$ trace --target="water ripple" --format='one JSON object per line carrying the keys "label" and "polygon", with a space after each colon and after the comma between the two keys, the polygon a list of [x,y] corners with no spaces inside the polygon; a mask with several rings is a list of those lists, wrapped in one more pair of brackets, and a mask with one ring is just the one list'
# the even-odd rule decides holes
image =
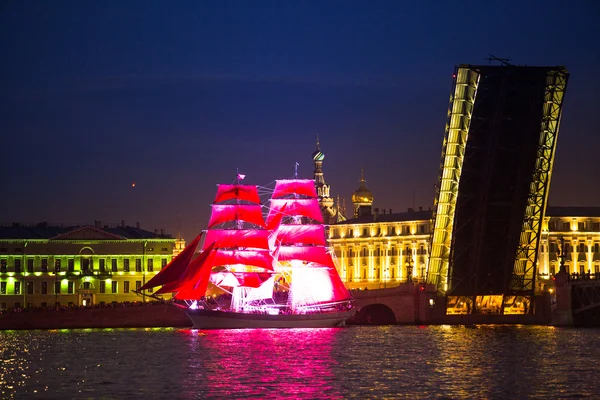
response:
{"label": "water ripple", "polygon": [[125,329],[33,331],[0,331],[0,398],[64,399],[144,397],[174,399],[247,398],[308,398],[312,399],[371,398],[502,399],[599,398],[600,355],[595,351],[600,340],[600,329],[560,329],[548,327],[502,326],[479,326],[472,328],[456,326],[390,326],[386,327],[352,327],[340,329],[240,330],[207,331],[164,329]]}

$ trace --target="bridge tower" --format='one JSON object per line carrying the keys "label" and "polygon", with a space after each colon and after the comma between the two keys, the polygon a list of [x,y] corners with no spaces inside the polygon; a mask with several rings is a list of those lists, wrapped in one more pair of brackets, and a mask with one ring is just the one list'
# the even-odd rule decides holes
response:
{"label": "bridge tower", "polygon": [[503,65],[459,65],[453,75],[453,86],[442,152],[440,173],[434,210],[428,281],[447,296],[447,314],[532,314],[538,249],[549,189],[563,101],[569,75],[565,67],[543,67],[513,66],[504,62]]}

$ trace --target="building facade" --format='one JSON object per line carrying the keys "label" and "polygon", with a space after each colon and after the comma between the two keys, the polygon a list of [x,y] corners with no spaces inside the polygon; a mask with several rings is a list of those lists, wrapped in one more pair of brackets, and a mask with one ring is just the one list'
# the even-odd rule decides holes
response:
{"label": "building facade", "polygon": [[[349,289],[375,289],[394,286],[410,280],[422,282],[426,280],[429,265],[432,210],[411,210],[401,213],[385,213],[373,208],[372,213],[329,226],[329,241],[336,255],[339,273]],[[560,242],[564,243],[565,267],[570,274],[600,274],[600,207],[549,207],[544,218],[540,245],[537,260],[536,291],[544,290],[551,282],[552,276],[560,270]]]}
{"label": "building facade", "polygon": [[0,227],[0,309],[29,307],[66,306],[86,306],[129,301],[144,301],[144,297],[133,292],[162,269],[186,243],[181,239],[175,239],[161,231],[150,232],[136,227],[127,226],[123,221],[120,225],[104,226],[98,221],[93,225],[71,226],[51,226],[44,223],[33,226],[13,225]]}

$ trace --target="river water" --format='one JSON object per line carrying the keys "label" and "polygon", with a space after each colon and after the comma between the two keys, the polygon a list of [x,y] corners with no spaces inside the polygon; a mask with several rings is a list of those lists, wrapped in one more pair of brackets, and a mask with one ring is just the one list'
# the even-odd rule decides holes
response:
{"label": "river water", "polygon": [[2,353],[0,368],[0,397],[36,399],[118,399],[131,398],[168,399],[245,398],[406,398],[471,399],[574,398],[600,398],[600,329],[563,329],[541,326],[425,326],[354,327],[329,329],[231,330],[202,331],[187,329],[123,329],[32,331],[0,331],[0,349]]}

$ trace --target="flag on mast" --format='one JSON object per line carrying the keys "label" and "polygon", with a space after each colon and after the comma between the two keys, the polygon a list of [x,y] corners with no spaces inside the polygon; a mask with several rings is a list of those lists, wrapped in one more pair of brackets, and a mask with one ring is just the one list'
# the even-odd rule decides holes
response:
{"label": "flag on mast", "polygon": [[244,174],[239,174],[238,172],[237,178],[238,180],[242,180],[244,179],[246,175]]}

